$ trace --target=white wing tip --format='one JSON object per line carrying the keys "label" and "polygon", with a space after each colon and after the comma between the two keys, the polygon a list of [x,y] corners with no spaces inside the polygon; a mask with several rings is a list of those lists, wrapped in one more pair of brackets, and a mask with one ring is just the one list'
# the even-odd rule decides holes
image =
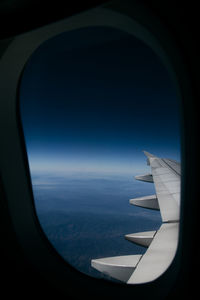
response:
{"label": "white wing tip", "polygon": [[154,157],[156,156],[152,154],[144,150],[143,149],[143,153],[149,158],[150,157]]}

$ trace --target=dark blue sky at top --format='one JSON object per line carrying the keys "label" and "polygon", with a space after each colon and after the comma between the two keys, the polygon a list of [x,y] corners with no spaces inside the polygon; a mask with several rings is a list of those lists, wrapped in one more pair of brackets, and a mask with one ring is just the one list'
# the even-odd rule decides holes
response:
{"label": "dark blue sky at top", "polygon": [[179,113],[179,105],[174,84],[159,57],[147,46],[133,36],[119,30],[105,27],[86,28],[64,33],[43,43],[33,54],[25,67],[20,86],[20,110],[31,170],[42,171],[85,171],[130,172],[134,173],[146,166],[142,150],[146,150],[160,156],[180,160]]}

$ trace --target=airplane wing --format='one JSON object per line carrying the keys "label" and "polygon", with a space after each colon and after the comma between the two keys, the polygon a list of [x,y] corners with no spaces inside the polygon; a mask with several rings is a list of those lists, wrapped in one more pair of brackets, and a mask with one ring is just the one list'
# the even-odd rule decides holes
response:
{"label": "airplane wing", "polygon": [[125,238],[130,241],[148,248],[146,252],[142,255],[136,255],[120,256],[96,259],[91,260],[91,264],[95,269],[123,282],[130,284],[142,283],[152,281],[161,275],[169,266],[174,258],[177,247],[178,241],[180,206],[180,196],[181,170],[179,162],[169,159],[159,158],[145,151],[144,152],[147,157],[147,163],[151,168],[151,174],[134,177],[138,180],[154,183],[156,194],[154,195],[131,199],[130,204],[152,209],[160,210],[162,221],[163,222],[160,228],[156,231],[150,231],[125,235]]}

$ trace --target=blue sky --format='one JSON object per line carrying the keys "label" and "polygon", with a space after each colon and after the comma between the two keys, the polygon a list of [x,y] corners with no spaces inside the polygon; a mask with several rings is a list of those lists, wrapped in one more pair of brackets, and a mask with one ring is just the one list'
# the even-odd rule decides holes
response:
{"label": "blue sky", "polygon": [[174,84],[170,78],[163,64],[153,51],[142,42],[130,35],[116,29],[103,27],[90,27],[65,33],[47,41],[38,48],[29,60],[24,70],[20,87],[20,109],[31,172],[53,172],[57,173],[68,172],[95,172],[126,173],[135,174],[146,169],[145,157],[142,150],[146,150],[156,155],[180,160],[179,111],[179,105]]}

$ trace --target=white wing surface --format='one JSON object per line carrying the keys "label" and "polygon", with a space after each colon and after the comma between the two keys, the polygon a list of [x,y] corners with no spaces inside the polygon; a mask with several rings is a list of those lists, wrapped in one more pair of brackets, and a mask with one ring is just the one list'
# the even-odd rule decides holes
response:
{"label": "white wing surface", "polygon": [[161,159],[145,151],[144,152],[147,157],[147,161],[149,165],[150,164],[157,197],[163,222],[174,221],[179,221],[179,217],[180,209],[179,210],[180,202],[180,164],[174,161],[167,159]]}
{"label": "white wing surface", "polygon": [[148,182],[154,182],[156,194],[154,195],[131,199],[130,204],[152,209],[160,209],[161,216],[163,223],[158,231],[150,231],[125,235],[125,238],[130,241],[148,248],[144,255],[134,255],[111,257],[92,260],[91,265],[96,269],[114,278],[129,284],[135,284],[149,282],[159,277],[170,265],[175,255],[177,247],[178,241],[180,207],[180,193],[181,175],[180,164],[174,160],[168,159],[161,159],[145,151],[144,152],[147,157],[147,163],[151,168],[151,174],[136,176],[135,179]]}

